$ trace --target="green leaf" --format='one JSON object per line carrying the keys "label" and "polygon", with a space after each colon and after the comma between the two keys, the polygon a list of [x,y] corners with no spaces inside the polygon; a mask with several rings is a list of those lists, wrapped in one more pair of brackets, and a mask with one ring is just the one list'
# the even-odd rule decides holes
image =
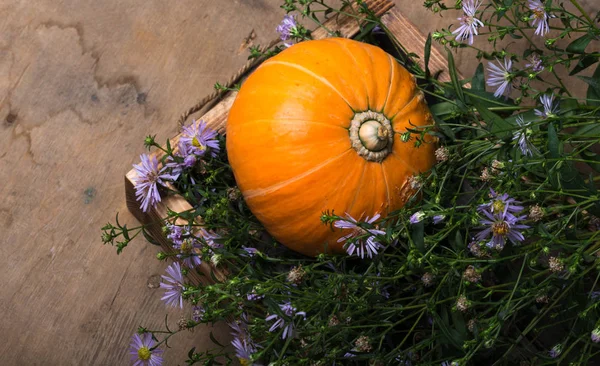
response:
{"label": "green leaf", "polygon": [[431,33],[429,33],[425,44],[424,55],[424,64],[426,76],[428,78],[430,74],[429,68],[429,64],[431,49],[431,44],[432,40]]}
{"label": "green leaf", "polygon": [[457,97],[460,101],[464,103],[464,96],[461,84],[460,83],[453,56],[451,50],[447,49],[448,59],[448,66],[452,85],[456,93]]}
{"label": "green leaf", "polygon": [[471,90],[485,91],[485,83],[484,68],[482,63],[479,63],[473,76],[471,82]]}
{"label": "green leaf", "polygon": [[415,246],[420,252],[424,254],[425,253],[424,236],[424,222],[422,221],[412,225],[412,228],[411,237]]}
{"label": "green leaf", "polygon": [[599,123],[595,123],[593,124],[584,126],[578,129],[575,133],[576,136],[598,137],[600,136],[600,125]]}
{"label": "green leaf", "polygon": [[590,42],[593,38],[590,34],[586,34],[579,38],[578,38],[572,42],[567,46],[566,51],[572,53],[577,53],[581,54],[585,52],[585,49]]}
{"label": "green leaf", "polygon": [[496,114],[490,111],[479,101],[474,98],[471,101],[474,106],[477,110],[482,118],[486,122],[489,131],[501,139],[505,139],[512,135],[510,133],[513,128],[511,124]]}
{"label": "green leaf", "polygon": [[212,331],[210,331],[209,336],[209,337],[213,343],[221,347],[226,347],[224,346],[220,343],[218,342],[214,336]]}
{"label": "green leaf", "polygon": [[600,106],[600,64],[596,69],[592,77],[577,76],[590,85],[587,90],[586,98],[588,99],[587,104],[594,106]]}
{"label": "green leaf", "polygon": [[550,154],[550,157],[556,159],[560,157],[559,148],[559,141],[557,133],[555,128],[553,124],[551,122],[548,127],[548,150]]}
{"label": "green leaf", "polygon": [[571,72],[568,74],[571,76],[576,74],[584,70],[590,66],[598,62],[598,58],[594,56],[588,55],[583,55],[585,56],[581,56],[578,62]]}

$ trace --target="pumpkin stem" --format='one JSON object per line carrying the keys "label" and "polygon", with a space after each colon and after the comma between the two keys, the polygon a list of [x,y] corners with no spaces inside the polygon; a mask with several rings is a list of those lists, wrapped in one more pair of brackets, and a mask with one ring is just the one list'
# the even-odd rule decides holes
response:
{"label": "pumpkin stem", "polygon": [[393,139],[393,132],[391,123],[381,112],[367,111],[355,114],[354,118],[352,119],[349,131],[352,145],[359,155],[369,161],[380,162],[392,151]]}

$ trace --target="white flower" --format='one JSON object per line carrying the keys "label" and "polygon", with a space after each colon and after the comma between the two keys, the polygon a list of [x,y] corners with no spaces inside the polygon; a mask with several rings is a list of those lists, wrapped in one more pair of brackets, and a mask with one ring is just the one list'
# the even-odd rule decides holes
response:
{"label": "white flower", "polygon": [[475,18],[476,11],[481,4],[479,1],[475,2],[472,0],[465,0],[462,7],[464,13],[462,17],[458,18],[459,19],[461,26],[451,33],[456,34],[455,40],[460,41],[468,40],[468,44],[471,45],[473,44],[473,36],[478,35],[477,28],[482,27],[484,25],[479,19]]}
{"label": "white flower", "polygon": [[486,81],[487,85],[493,87],[497,87],[496,91],[495,91],[493,96],[498,97],[502,95],[509,96],[511,89],[511,77],[510,73],[512,66],[512,62],[509,58],[505,58],[503,63],[496,59],[498,65],[491,63],[488,64],[488,71],[490,75]]}
{"label": "white flower", "polygon": [[533,156],[535,152],[535,154],[539,154],[539,151],[533,144],[529,139],[533,131],[529,128],[530,122],[524,122],[523,115],[518,115],[516,121],[520,128],[519,130],[513,133],[513,141],[517,141],[519,147],[523,155],[528,156]]}
{"label": "white flower", "polygon": [[540,96],[540,101],[545,110],[542,111],[535,109],[534,112],[537,116],[544,119],[555,116],[559,112],[558,105],[554,105],[553,100],[554,102],[554,94],[549,95],[544,95]]}

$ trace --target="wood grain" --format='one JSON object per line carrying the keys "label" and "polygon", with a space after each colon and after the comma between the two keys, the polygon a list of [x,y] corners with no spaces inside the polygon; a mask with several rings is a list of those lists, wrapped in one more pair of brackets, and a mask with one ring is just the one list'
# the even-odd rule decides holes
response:
{"label": "wood grain", "polygon": [[[424,60],[424,53],[427,36],[397,8],[393,8],[382,16],[382,23],[387,27],[389,31],[394,37],[398,44],[410,53],[415,53],[418,57],[417,62],[422,69],[425,69]],[[438,80],[445,82],[450,82],[450,76],[448,70],[447,58],[432,44],[430,55],[429,66],[432,75],[438,75]]]}

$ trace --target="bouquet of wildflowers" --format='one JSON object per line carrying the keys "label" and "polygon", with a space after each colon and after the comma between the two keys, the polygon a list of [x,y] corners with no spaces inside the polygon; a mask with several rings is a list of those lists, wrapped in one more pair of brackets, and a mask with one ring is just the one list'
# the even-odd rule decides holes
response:
{"label": "bouquet of wildflowers", "polygon": [[[203,323],[228,322],[231,329],[233,353],[217,344],[210,350],[188,352],[186,364],[229,364],[237,359],[243,365],[531,365],[557,364],[590,365],[600,358],[600,201],[597,190],[600,179],[600,53],[592,51],[600,38],[599,15],[590,15],[576,2],[495,0],[446,2],[439,0],[427,0],[424,5],[435,13],[448,14],[448,28],[433,33],[427,41],[423,68],[407,55],[388,50],[418,78],[436,122],[428,132],[440,139],[435,168],[409,182],[418,191],[405,207],[383,218],[378,215],[361,219],[324,211],[321,224],[343,229],[346,255],[321,255],[311,259],[288,250],[272,239],[247,208],[238,190],[224,150],[224,139],[199,120],[184,128],[177,147],[162,147],[149,136],[145,145],[165,152],[161,160],[142,154],[135,188],[140,206],[145,212],[167,194],[183,195],[194,210],[170,213],[162,222],[164,234],[172,243],[174,254],[159,253],[158,260],[174,257],[162,280],[166,305],[189,309],[189,317],[179,321],[177,330],[138,329],[130,346],[135,365],[161,365],[161,351],[169,338]],[[317,0],[285,0],[286,17],[277,29],[284,44],[266,51],[267,56],[311,37],[309,31],[298,22],[302,19],[321,23],[322,16],[344,11]],[[433,40],[447,48],[451,83],[437,80],[427,66]],[[103,242],[115,244],[119,253],[138,233],[146,234],[145,227],[128,228],[117,223],[104,226]],[[481,62],[468,79],[462,79],[455,68],[453,54],[455,48],[474,48]],[[188,277],[204,261],[227,271],[228,279],[209,285],[193,284]],[[358,38],[366,42],[387,46],[385,25],[370,15]],[[402,140],[419,144],[419,138],[408,133]],[[569,78],[578,90],[568,90],[564,82]],[[517,40],[502,47],[504,39]],[[264,55],[255,47],[252,56]]]}

